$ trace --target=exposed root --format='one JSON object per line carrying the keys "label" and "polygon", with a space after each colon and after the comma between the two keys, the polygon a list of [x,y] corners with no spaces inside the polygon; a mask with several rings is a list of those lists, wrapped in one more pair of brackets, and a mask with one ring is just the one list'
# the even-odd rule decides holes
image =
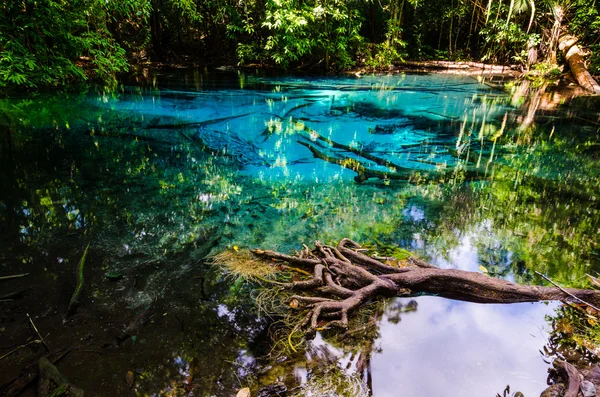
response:
{"label": "exposed root", "polygon": [[[600,302],[600,292],[596,291],[520,285],[479,273],[450,269],[441,269],[412,257],[403,262],[402,267],[396,267],[382,262],[394,263],[387,258],[369,256],[367,251],[351,239],[342,239],[336,247],[316,242],[312,251],[306,246],[294,256],[266,250],[253,250],[252,254],[261,259],[251,263],[258,267],[266,265],[279,272],[278,285],[279,303],[277,313],[283,314],[292,311],[298,313],[286,318],[285,323],[292,331],[287,338],[287,343],[294,352],[298,345],[291,340],[301,330],[310,333],[332,327],[348,328],[349,318],[370,301],[378,297],[393,296],[409,296],[419,294],[427,294],[477,303],[505,303],[528,302],[543,300],[582,300],[595,303]],[[285,295],[283,291],[302,291],[302,294]],[[298,266],[303,272],[294,271],[286,265]],[[285,272],[287,282],[280,282]]]}

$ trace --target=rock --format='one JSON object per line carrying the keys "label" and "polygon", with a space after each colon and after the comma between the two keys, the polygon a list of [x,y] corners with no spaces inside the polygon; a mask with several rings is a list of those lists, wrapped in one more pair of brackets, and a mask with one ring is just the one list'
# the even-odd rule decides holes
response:
{"label": "rock", "polygon": [[580,389],[583,394],[584,397],[592,397],[596,395],[596,388],[592,382],[583,380],[585,381],[581,381]]}
{"label": "rock", "polygon": [[287,388],[283,382],[277,382],[259,389],[258,393],[258,397],[265,397],[286,396]]}
{"label": "rock", "polygon": [[562,397],[564,393],[564,386],[562,383],[558,383],[549,387],[545,390],[544,390],[540,396],[541,397]]}

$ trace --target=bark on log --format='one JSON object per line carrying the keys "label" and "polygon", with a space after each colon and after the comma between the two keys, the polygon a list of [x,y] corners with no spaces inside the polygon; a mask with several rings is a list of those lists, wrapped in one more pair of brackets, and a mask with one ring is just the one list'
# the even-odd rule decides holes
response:
{"label": "bark on log", "polygon": [[477,303],[505,303],[532,302],[544,300],[571,300],[575,298],[591,304],[600,304],[600,291],[539,286],[520,285],[480,273],[453,269],[440,269],[416,259],[410,258],[400,264],[390,258],[382,258],[386,263],[365,254],[365,250],[356,243],[348,239],[344,239],[336,246],[327,246],[316,242],[312,253],[305,250],[294,256],[286,255],[272,251],[256,250],[252,252],[257,256],[272,261],[282,261],[298,266],[303,266],[312,270],[312,276],[306,279],[276,285],[307,292],[301,295],[293,295],[290,300],[303,304],[308,311],[303,320],[296,325],[295,329],[308,326],[309,330],[316,329],[320,320],[334,318],[328,324],[347,327],[349,314],[371,299],[380,296],[411,296],[423,294],[435,295],[451,299]]}
{"label": "bark on log", "polygon": [[577,44],[578,38],[567,33],[562,33],[559,38],[559,48],[569,65],[572,74],[579,84],[582,87],[591,93],[600,94],[600,86],[590,74],[585,65],[581,50]]}

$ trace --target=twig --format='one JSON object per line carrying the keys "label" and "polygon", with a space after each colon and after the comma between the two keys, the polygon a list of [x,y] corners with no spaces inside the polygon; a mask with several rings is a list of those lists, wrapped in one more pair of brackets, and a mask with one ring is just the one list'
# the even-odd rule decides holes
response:
{"label": "twig", "polygon": [[25,273],[21,274],[17,274],[13,275],[3,276],[0,277],[0,281],[9,280],[11,279],[24,277],[30,274],[28,273]]}
{"label": "twig", "polygon": [[18,346],[12,350],[0,357],[0,361],[1,360],[11,355],[22,348],[34,343],[42,343],[42,341],[40,340],[33,340],[25,344]]}
{"label": "twig", "polygon": [[33,321],[28,313],[26,313],[26,314],[33,329],[37,335],[39,339],[48,352],[50,352],[50,350],[44,339],[41,335]]}
{"label": "twig", "polygon": [[595,306],[583,300],[572,294],[553,281],[549,278],[537,271],[535,271],[535,275],[536,274],[552,284],[564,293],[577,301],[586,305],[590,307],[599,312],[600,312],[600,308],[598,308]]}
{"label": "twig", "polygon": [[179,323],[180,325],[181,332],[184,332],[185,330],[185,325],[184,320],[180,319],[177,315],[178,314],[173,313],[174,316]]}
{"label": "twig", "polygon": [[12,293],[6,295],[0,296],[0,302],[4,300],[4,299],[8,299],[11,301],[15,299],[11,299],[17,297],[22,294],[30,290],[31,290],[31,288],[27,288],[27,289]]}

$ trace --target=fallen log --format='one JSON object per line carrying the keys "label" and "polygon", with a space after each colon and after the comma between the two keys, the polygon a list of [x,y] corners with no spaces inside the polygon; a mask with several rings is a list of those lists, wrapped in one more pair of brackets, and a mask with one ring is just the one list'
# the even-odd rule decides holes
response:
{"label": "fallen log", "polygon": [[306,248],[293,256],[267,250],[252,250],[253,254],[268,264],[285,263],[310,270],[311,275],[300,279],[296,276],[289,282],[272,281],[277,287],[300,292],[290,297],[290,307],[303,309],[307,314],[295,325],[293,332],[301,328],[307,328],[309,332],[325,327],[336,326],[347,328],[349,316],[367,302],[377,297],[412,296],[426,294],[457,300],[478,303],[504,303],[531,302],[549,300],[569,301],[575,299],[595,304],[600,304],[600,291],[541,286],[521,285],[489,276],[485,274],[454,269],[441,269],[411,257],[401,260],[369,256],[364,248],[352,240],[342,239],[337,246],[329,246],[316,242],[313,251]]}
{"label": "fallen log", "polygon": [[577,81],[579,85],[591,93],[600,94],[600,85],[595,80],[586,68],[581,49],[577,44],[578,39],[574,36],[567,33],[564,33],[559,36],[559,48],[569,65],[572,74]]}

